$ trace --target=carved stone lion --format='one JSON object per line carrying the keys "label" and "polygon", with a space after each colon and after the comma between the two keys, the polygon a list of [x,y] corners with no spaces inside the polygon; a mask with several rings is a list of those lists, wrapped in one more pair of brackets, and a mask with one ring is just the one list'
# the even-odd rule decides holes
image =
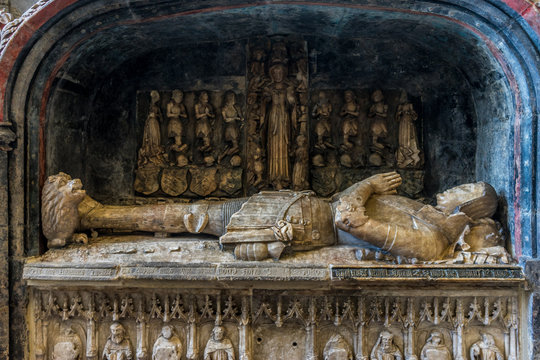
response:
{"label": "carved stone lion", "polygon": [[87,242],[86,235],[80,234],[74,237],[74,234],[79,225],[79,221],[78,206],[87,194],[82,188],[82,182],[78,179],[73,179],[67,174],[60,172],[59,174],[48,177],[44,185],[42,192],[42,206],[41,211],[43,232],[48,241],[48,248],[55,248],[65,246],[67,241],[74,239],[78,242]]}

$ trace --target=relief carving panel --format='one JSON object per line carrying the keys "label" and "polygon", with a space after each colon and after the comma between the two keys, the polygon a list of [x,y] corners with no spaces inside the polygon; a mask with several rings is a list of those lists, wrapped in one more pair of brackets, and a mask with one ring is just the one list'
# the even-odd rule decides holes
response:
{"label": "relief carving panel", "polygon": [[243,142],[244,112],[240,104],[244,102],[243,95],[232,91],[184,91],[176,89],[172,91],[164,91],[138,92],[139,122],[145,117],[142,141],[138,154],[137,167],[135,174],[134,191],[143,195],[197,198],[210,196],[237,197],[242,195],[244,151]]}
{"label": "relief carving panel", "polygon": [[298,294],[264,291],[249,295],[219,292],[206,293],[199,291],[175,294],[156,290],[133,293],[119,291],[107,294],[94,291],[61,291],[35,290],[32,294],[34,350],[37,359],[44,359],[46,353],[53,359],[90,359],[97,359],[100,353],[103,359],[153,359],[245,359],[370,359],[374,360],[429,359],[516,359],[519,352],[517,298],[513,296],[464,297],[460,296],[437,297],[425,296],[396,297],[360,296],[349,293],[307,296]]}
{"label": "relief carving panel", "polygon": [[390,89],[313,89],[309,82],[309,63],[307,42],[292,36],[249,39],[246,51],[248,61],[245,70],[246,90],[223,90],[215,91],[187,89],[140,91],[138,95],[137,122],[144,125],[133,189],[138,195],[192,198],[217,197],[239,197],[253,194],[260,190],[314,190],[318,195],[326,197],[343,190],[361,179],[382,171],[399,170],[404,182],[399,193],[417,198],[423,189],[422,106],[420,99],[409,97],[405,91]]}

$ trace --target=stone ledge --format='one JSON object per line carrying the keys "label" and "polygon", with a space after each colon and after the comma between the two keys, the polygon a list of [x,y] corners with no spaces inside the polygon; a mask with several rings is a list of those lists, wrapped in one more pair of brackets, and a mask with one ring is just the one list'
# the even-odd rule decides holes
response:
{"label": "stone ledge", "polygon": [[448,265],[434,264],[399,265],[355,259],[356,247],[338,246],[297,253],[292,256],[285,256],[279,261],[266,260],[258,262],[236,260],[231,252],[220,250],[217,240],[206,238],[166,238],[160,239],[137,236],[118,237],[112,236],[93,240],[87,245],[72,245],[62,249],[50,250],[42,256],[28,259],[24,267],[23,278],[31,285],[41,286],[52,283],[56,286],[113,286],[118,285],[140,287],[169,286],[172,281],[188,286],[216,287],[280,288],[303,287],[327,289],[340,287],[356,289],[362,286],[402,286],[423,288],[427,285],[457,284],[461,286],[474,287],[482,286],[513,287],[526,283],[522,268],[517,266],[499,265]]}
{"label": "stone ledge", "polygon": [[411,279],[434,280],[454,280],[459,279],[468,281],[471,280],[488,280],[505,281],[524,280],[524,275],[520,267],[506,266],[433,266],[428,265],[418,266],[402,266],[393,267],[385,266],[333,266],[331,273],[332,280],[365,279],[365,278],[380,279]]}
{"label": "stone ledge", "polygon": [[184,281],[231,282],[245,281],[256,282],[280,282],[284,284],[294,282],[317,282],[329,285],[344,283],[359,284],[369,282],[388,283],[405,282],[409,285],[429,283],[466,283],[470,285],[481,285],[512,286],[525,283],[525,278],[521,268],[514,266],[450,266],[446,267],[430,265],[413,266],[407,265],[394,266],[390,265],[378,265],[346,266],[335,264],[320,266],[258,263],[214,264],[139,263],[127,265],[103,264],[88,264],[84,265],[35,263],[24,265],[23,279],[32,283],[49,282],[60,283],[77,281],[82,283],[93,282],[113,283],[131,281],[136,286],[137,282],[150,281],[154,282],[165,281]]}

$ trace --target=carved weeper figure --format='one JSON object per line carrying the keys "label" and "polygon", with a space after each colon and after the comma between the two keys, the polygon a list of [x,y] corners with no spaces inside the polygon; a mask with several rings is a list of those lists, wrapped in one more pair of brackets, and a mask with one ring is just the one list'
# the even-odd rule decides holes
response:
{"label": "carved weeper figure", "polygon": [[306,146],[306,139],[304,135],[299,135],[296,139],[295,161],[293,169],[293,190],[303,190],[309,188],[308,175],[309,177],[308,160],[308,150]]}
{"label": "carved weeper figure", "polygon": [[317,141],[315,147],[321,150],[325,150],[327,148],[334,148],[334,146],[327,140],[331,135],[330,116],[332,112],[332,105],[328,100],[324,91],[319,91],[319,98],[318,102],[313,109],[312,114],[313,117],[318,119],[318,120],[315,126],[315,132],[317,136]]}
{"label": "carved weeper figure", "polygon": [[225,133],[225,140],[231,144],[225,151],[222,155],[222,157],[229,155],[233,155],[239,152],[239,140],[240,136],[237,122],[241,122],[244,120],[240,109],[236,103],[236,94],[232,91],[228,91],[226,97],[225,104],[222,109],[222,114],[223,120],[226,124]]}
{"label": "carved weeper figure", "polygon": [[394,344],[393,339],[394,335],[387,331],[382,331],[379,336],[377,341],[371,352],[371,360],[402,360],[403,356],[399,348]]}
{"label": "carved weeper figure", "polygon": [[139,150],[138,166],[143,167],[149,164],[160,166],[164,165],[166,161],[164,149],[161,145],[161,135],[160,124],[162,120],[161,110],[158,104],[160,97],[159,92],[154,89],[151,93],[151,103],[147,119],[145,123],[142,144]]}
{"label": "carved weeper figure", "polygon": [[133,355],[132,350],[131,343],[129,339],[126,334],[124,327],[118,322],[114,322],[110,327],[111,333],[105,345],[103,353],[103,360],[133,360]]}
{"label": "carved weeper figure", "polygon": [[219,326],[215,326],[212,332],[212,334],[206,345],[204,352],[204,360],[235,360],[235,356],[233,346],[231,341],[226,337],[224,333],[225,331],[223,327]]}
{"label": "carved weeper figure", "polygon": [[343,123],[342,127],[343,139],[342,149],[345,151],[351,150],[355,145],[350,141],[350,137],[356,137],[358,134],[358,125],[357,120],[360,114],[360,110],[358,105],[356,102],[354,92],[350,90],[346,90],[344,95],[345,103],[342,108],[340,114],[343,118]]}
{"label": "carved weeper figure", "polygon": [[199,148],[200,151],[205,152],[210,151],[212,147],[211,141],[212,131],[212,127],[214,122],[215,116],[212,105],[209,102],[209,97],[208,92],[204,91],[199,95],[199,102],[195,106],[195,114],[197,123],[196,126],[196,137],[201,139],[202,144]]}
{"label": "carved weeper figure", "polygon": [[372,95],[373,104],[370,108],[369,113],[369,117],[373,117],[374,119],[371,125],[372,143],[374,147],[383,149],[384,145],[379,142],[379,138],[385,138],[388,132],[386,124],[386,120],[388,108],[388,105],[384,103],[384,96],[381,90],[376,90]]}
{"label": "carved weeper figure", "polygon": [[56,342],[54,346],[52,356],[52,360],[80,360],[83,352],[82,343],[79,336],[75,334],[71,327],[64,328],[63,334],[62,334],[56,338]]}
{"label": "carved weeper figure", "polygon": [[353,360],[353,354],[350,347],[345,340],[342,335],[336,334],[331,337],[325,346],[323,353],[324,360]]}
{"label": "carved weeper figure", "polygon": [[[120,206],[105,206],[87,196],[78,207],[79,218],[73,217],[72,229],[76,228],[79,221],[81,230],[98,229],[110,229],[167,233],[204,233],[220,237],[220,243],[225,246],[233,246],[238,260],[261,260],[268,257],[279,258],[284,248],[289,247],[295,251],[311,250],[346,240],[347,236],[342,232],[336,232],[333,225],[394,255],[426,261],[453,259],[458,248],[462,253],[469,247],[475,251],[486,247],[510,257],[501,246],[499,231],[494,221],[489,219],[495,212],[497,205],[497,194],[491,186],[482,182],[458,186],[437,196],[437,208],[403,197],[394,195],[402,180],[399,174],[392,172],[372,176],[335,195],[331,202],[317,197],[311,192],[267,191],[254,195],[247,199],[237,199],[226,202],[210,202]],[[62,213],[66,205],[61,200],[48,204],[49,199],[44,195],[43,206],[49,208],[52,214]],[[43,228],[53,228],[60,219],[54,216],[43,216]],[[504,260],[505,256],[497,257],[490,251],[492,262]],[[71,180],[68,175],[59,174],[63,178]],[[65,180],[51,184],[58,186]]]}
{"label": "carved weeper figure", "polygon": [[427,340],[421,352],[421,360],[451,360],[452,358],[450,352],[444,344],[443,335],[438,331],[433,331],[430,336]]}
{"label": "carved weeper figure", "polygon": [[417,120],[418,116],[413,107],[412,104],[407,101],[407,95],[404,91],[401,96],[401,103],[397,108],[395,117],[399,124],[399,132],[398,139],[399,147],[396,153],[396,158],[398,167],[403,168],[416,166],[421,160],[419,155],[420,153],[416,131],[414,123]]}
{"label": "carved weeper figure", "polygon": [[500,350],[495,344],[493,336],[489,334],[484,333],[481,340],[475,343],[471,346],[470,353],[470,360],[504,360],[504,356]]}
{"label": "carved weeper figure", "polygon": [[182,345],[181,341],[178,336],[174,335],[172,326],[168,325],[163,326],[161,334],[154,344],[152,356],[152,360],[180,360],[182,355]]}
{"label": "carved weeper figure", "polygon": [[168,127],[168,136],[174,139],[174,143],[171,147],[172,150],[179,152],[186,150],[187,144],[182,143],[183,130],[183,126],[182,122],[187,120],[188,117],[185,106],[183,103],[183,92],[179,90],[174,90],[170,101],[167,105],[167,116],[169,120]]}

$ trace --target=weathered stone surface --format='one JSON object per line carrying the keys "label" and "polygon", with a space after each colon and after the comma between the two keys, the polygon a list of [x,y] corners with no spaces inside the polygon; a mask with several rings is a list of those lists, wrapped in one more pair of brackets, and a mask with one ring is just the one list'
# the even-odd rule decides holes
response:
{"label": "weathered stone surface", "polygon": [[[106,359],[114,351],[134,352],[141,354],[149,350],[148,344],[157,343],[165,325],[178,334],[177,344],[184,339],[187,354],[196,359],[203,345],[207,354],[224,349],[228,355],[239,353],[241,358],[262,359],[303,359],[318,358],[328,340],[339,333],[347,343],[356,345],[348,350],[359,358],[365,357],[370,351],[375,355],[388,350],[380,338],[391,337],[394,343],[394,353],[416,354],[436,329],[452,351],[454,358],[464,358],[470,349],[476,351],[475,346],[481,351],[490,350],[477,341],[482,338],[490,340],[513,359],[519,350],[517,339],[518,310],[516,297],[512,290],[471,291],[467,293],[456,291],[434,294],[418,291],[399,296],[383,290],[337,291],[326,293],[318,291],[276,290],[205,288],[182,288],[176,289],[151,287],[146,289],[105,291],[97,289],[80,288],[75,292],[68,290],[35,289],[31,296],[30,336],[35,339],[30,348],[30,354],[38,354],[52,345],[50,339],[57,339],[60,326],[70,326],[87,340],[87,348],[103,354]],[[75,345],[76,337],[71,334],[70,341]],[[227,337],[215,336],[225,332]]]}
{"label": "weathered stone surface", "polygon": [[[8,151],[12,150],[12,143],[16,140],[16,136],[10,128],[9,125],[11,124],[4,124],[0,123],[0,151]],[[6,161],[6,165],[7,167],[7,163]]]}
{"label": "weathered stone surface", "polygon": [[93,281],[101,281],[105,283],[120,283],[126,281],[137,283],[145,280],[204,281],[212,282],[220,281],[233,283],[237,281],[277,281],[282,282],[281,286],[287,287],[287,282],[306,281],[316,281],[331,287],[333,282],[365,282],[404,281],[420,284],[424,281],[443,283],[461,283],[465,280],[482,284],[490,283],[509,286],[515,286],[523,283],[524,277],[520,267],[510,266],[474,266],[458,265],[454,266],[422,265],[382,265],[374,261],[364,261],[356,259],[356,247],[344,245],[297,253],[293,256],[284,256],[278,263],[269,259],[258,262],[237,261],[231,253],[221,251],[216,239],[185,238],[168,238],[158,239],[138,236],[118,237],[101,237],[98,242],[91,242],[88,246],[72,245],[64,249],[51,250],[39,258],[30,259],[25,266],[24,279],[34,284],[44,281],[70,282],[75,281],[82,284]]}
{"label": "weathered stone surface", "polygon": [[9,263],[9,235],[8,226],[9,222],[8,197],[8,192],[7,153],[0,150],[0,240],[0,358],[7,359],[9,355],[10,323],[10,315]]}
{"label": "weathered stone surface", "polygon": [[[233,79],[243,75],[245,41],[233,41],[240,33],[243,39],[252,35],[302,31],[314,51],[309,54],[310,79],[322,87],[345,89],[352,86],[376,87],[382,78],[385,87],[404,90],[422,99],[422,115],[429,120],[422,132],[426,147],[426,178],[428,195],[444,188],[476,178],[488,179],[510,201],[508,214],[504,208],[501,216],[509,221],[510,231],[518,255],[536,256],[534,184],[536,141],[534,133],[538,104],[537,42],[519,14],[535,14],[533,5],[519,6],[516,0],[510,4],[516,11],[486,2],[412,3],[388,4],[384,2],[348,3],[343,7],[333,0],[322,6],[264,3],[227,3],[220,1],[173,3],[128,2],[115,0],[109,3],[58,1],[22,27],[0,64],[0,119],[14,121],[25,149],[13,155],[10,176],[13,210],[10,221],[12,309],[12,358],[24,359],[24,288],[20,282],[21,264],[26,253],[35,253],[39,237],[38,178],[46,175],[43,169],[67,170],[89,182],[100,198],[115,201],[138,201],[129,190],[133,184],[133,150],[139,146],[141,124],[134,124],[134,90],[197,84],[198,89],[218,88],[225,82],[235,90],[241,82]],[[301,317],[309,326],[291,327],[277,340],[258,328],[262,348],[270,349],[277,344],[288,344],[282,350],[292,359],[315,353],[314,337],[304,336],[304,329],[315,330],[309,317]],[[42,131],[47,141],[47,159],[38,150],[38,124],[48,124]],[[111,258],[137,256],[138,247],[115,248]],[[362,358],[368,356],[380,329],[367,336],[366,351],[360,353]],[[234,344],[240,347],[235,322],[226,330]],[[323,345],[333,334],[328,323],[318,341]],[[327,259],[342,256],[354,263],[353,251],[326,255]],[[132,318],[128,330],[133,338],[145,338],[138,331]],[[428,329],[420,329],[417,350],[427,337]],[[208,321],[201,340],[204,344],[213,325]],[[474,332],[466,347],[480,340],[479,332]],[[501,350],[504,342],[497,332],[495,345]],[[394,343],[408,357],[404,341]],[[83,36],[91,40],[78,47],[73,47]],[[313,263],[321,253],[304,255]],[[56,20],[34,33],[54,15]],[[354,338],[349,334],[345,341],[353,345]],[[50,103],[42,94],[52,94]],[[452,344],[447,333],[444,344]],[[116,22],[130,25],[108,26]],[[109,199],[112,194],[123,198]]]}
{"label": "weathered stone surface", "polygon": [[532,300],[531,309],[532,309],[531,320],[532,334],[531,332],[532,346],[532,358],[536,360],[540,358],[540,294],[536,293],[532,296]]}

